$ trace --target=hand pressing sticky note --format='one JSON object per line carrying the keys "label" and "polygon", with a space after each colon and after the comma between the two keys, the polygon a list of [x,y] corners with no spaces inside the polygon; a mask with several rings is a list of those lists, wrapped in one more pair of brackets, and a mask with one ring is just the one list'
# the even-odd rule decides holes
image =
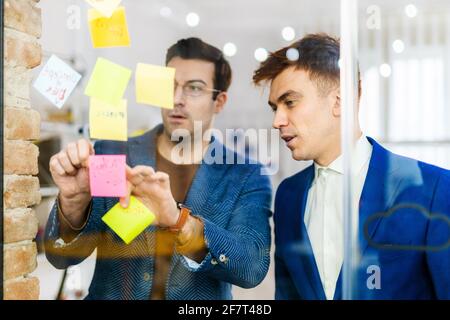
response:
{"label": "hand pressing sticky note", "polygon": [[95,197],[123,197],[127,195],[126,172],[126,155],[96,155],[89,157],[89,171],[91,195]]}
{"label": "hand pressing sticky note", "polygon": [[176,69],[140,63],[137,65],[136,76],[136,98],[138,103],[146,104],[163,108],[173,109],[174,105],[174,84],[175,70]]}
{"label": "hand pressing sticky note", "polygon": [[155,219],[155,215],[141,202],[131,195],[129,206],[124,208],[118,203],[105,214],[101,219],[127,244],[128,244],[150,225]]}
{"label": "hand pressing sticky note", "polygon": [[132,71],[108,60],[103,58],[98,58],[90,79],[84,93],[88,96],[96,98],[112,105],[118,105],[121,101],[131,77]]}
{"label": "hand pressing sticky note", "polygon": [[37,90],[53,104],[59,108],[62,107],[72,92],[81,78],[81,75],[79,74],[63,61],[53,54],[43,68],[34,84],[34,88]]}
{"label": "hand pressing sticky note", "polygon": [[102,16],[96,9],[90,9],[88,14],[89,18],[89,26],[93,48],[117,47],[130,45],[130,41],[125,12],[125,8],[119,7],[110,18]]}
{"label": "hand pressing sticky note", "polygon": [[98,11],[104,16],[107,17],[111,17],[116,9],[118,7],[122,0],[87,0],[85,1]]}
{"label": "hand pressing sticky note", "polygon": [[89,120],[90,126],[90,137],[93,139],[99,139],[121,141],[127,141],[127,101],[123,100],[116,106],[105,103],[95,98],[91,98],[90,101]]}

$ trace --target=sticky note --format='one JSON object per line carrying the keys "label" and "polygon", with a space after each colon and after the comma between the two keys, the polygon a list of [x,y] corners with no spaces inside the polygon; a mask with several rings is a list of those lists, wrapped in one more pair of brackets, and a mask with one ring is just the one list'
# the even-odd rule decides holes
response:
{"label": "sticky note", "polygon": [[93,139],[99,139],[121,141],[128,141],[127,132],[127,101],[123,100],[116,106],[109,104],[95,98],[91,98],[90,101],[89,120],[90,136]]}
{"label": "sticky note", "polygon": [[130,41],[125,12],[125,8],[119,7],[110,18],[102,16],[96,9],[90,9],[88,13],[89,25],[92,43],[94,48],[117,47],[130,45]]}
{"label": "sticky note", "polygon": [[43,68],[40,73],[34,84],[34,88],[37,90],[53,104],[59,108],[63,106],[81,78],[81,75],[74,70],[63,61],[53,54]]}
{"label": "sticky note", "polygon": [[124,208],[118,203],[107,212],[102,218],[103,221],[127,244],[128,244],[150,225],[155,219],[155,215],[141,202],[133,196],[131,196],[129,206]]}
{"label": "sticky note", "polygon": [[127,195],[126,174],[126,155],[96,155],[89,157],[89,171],[91,195],[95,197],[123,197]]}
{"label": "sticky note", "polygon": [[126,68],[112,62],[104,58],[98,58],[90,79],[84,93],[88,96],[93,97],[113,105],[119,104],[124,94],[131,77],[132,71]]}
{"label": "sticky note", "polygon": [[136,76],[136,98],[138,103],[146,104],[162,108],[173,109],[174,105],[174,86],[175,68],[170,68],[140,63],[137,65]]}
{"label": "sticky note", "polygon": [[116,9],[120,4],[122,0],[87,0],[85,1],[98,11],[104,16],[107,17],[111,17]]}

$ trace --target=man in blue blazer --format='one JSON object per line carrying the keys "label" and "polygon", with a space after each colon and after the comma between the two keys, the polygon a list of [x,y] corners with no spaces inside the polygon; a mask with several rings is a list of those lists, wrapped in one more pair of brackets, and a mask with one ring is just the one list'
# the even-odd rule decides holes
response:
{"label": "man in blue blazer", "polygon": [[[338,40],[324,34],[314,34],[307,36],[288,47],[271,54],[255,73],[253,81],[257,84],[270,82],[270,92],[269,103],[274,112],[273,126],[279,130],[296,161],[313,160],[314,164],[282,182],[276,193],[274,218],[276,251],[275,255],[276,299],[342,299],[343,234],[342,189],[343,166],[340,145],[340,118],[341,112],[339,87],[340,75],[339,65],[340,45]],[[391,153],[369,137],[364,136],[356,122],[354,154],[352,160],[353,207],[359,209],[359,225],[358,234],[359,262],[354,275],[355,285],[352,289],[357,299],[450,299],[450,171]]]}
{"label": "man in blue blazer", "polygon": [[[231,299],[231,285],[247,288],[255,287],[262,281],[268,270],[270,245],[271,185],[260,164],[249,164],[249,160],[227,149],[212,135],[206,135],[211,128],[215,115],[221,112],[227,100],[227,91],[231,81],[231,67],[219,50],[195,37],[178,41],[167,51],[166,64],[176,70],[175,80],[174,109],[162,109],[163,123],[141,136],[130,139],[126,142],[98,140],[94,147],[83,139],[69,145],[50,160],[51,174],[60,192],[48,220],[45,236],[46,257],[56,268],[63,269],[81,262],[97,248],[97,261],[87,299]],[[93,154],[125,154],[127,161],[128,195],[122,198],[90,197],[88,158]],[[102,216],[119,202],[124,207],[128,207],[130,195],[136,197],[156,215],[156,221],[128,245],[102,221]]]}

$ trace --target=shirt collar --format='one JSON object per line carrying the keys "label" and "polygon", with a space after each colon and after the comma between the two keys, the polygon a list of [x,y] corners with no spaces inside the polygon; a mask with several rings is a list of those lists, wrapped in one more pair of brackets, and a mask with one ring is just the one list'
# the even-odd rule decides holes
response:
{"label": "shirt collar", "polygon": [[[372,146],[365,135],[361,135],[361,137],[357,140],[353,156],[352,162],[355,169],[355,173],[359,173],[370,158],[372,153]],[[342,175],[343,173],[343,158],[342,154],[326,167],[324,167],[314,162],[315,172],[315,178],[317,178],[319,169],[328,169],[338,173]]]}

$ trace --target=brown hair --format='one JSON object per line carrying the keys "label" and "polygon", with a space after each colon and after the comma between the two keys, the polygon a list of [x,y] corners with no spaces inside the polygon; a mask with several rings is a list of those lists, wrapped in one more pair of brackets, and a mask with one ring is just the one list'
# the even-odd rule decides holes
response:
{"label": "brown hair", "polygon": [[[293,66],[307,72],[311,80],[315,82],[321,94],[325,95],[329,94],[332,89],[339,85],[340,81],[340,69],[339,65],[340,53],[340,40],[323,33],[318,34],[311,34],[307,35],[298,41],[288,46],[270,54],[269,58],[261,63],[260,67],[254,72],[253,80],[255,85],[259,85],[263,82],[268,82],[273,80],[282,72],[286,69]],[[292,59],[287,51],[291,49],[295,56],[298,52],[298,59]],[[361,94],[361,85],[359,79],[359,73],[358,71],[359,93],[359,97]]]}
{"label": "brown hair", "polygon": [[180,40],[169,48],[166,54],[166,66],[170,60],[176,57],[179,57],[183,59],[198,59],[214,63],[215,67],[214,84],[214,89],[221,91],[219,92],[214,92],[213,96],[213,100],[215,100],[220,92],[226,92],[231,84],[232,76],[232,71],[229,62],[224,57],[222,52],[217,48],[204,42],[198,38],[189,38]]}

